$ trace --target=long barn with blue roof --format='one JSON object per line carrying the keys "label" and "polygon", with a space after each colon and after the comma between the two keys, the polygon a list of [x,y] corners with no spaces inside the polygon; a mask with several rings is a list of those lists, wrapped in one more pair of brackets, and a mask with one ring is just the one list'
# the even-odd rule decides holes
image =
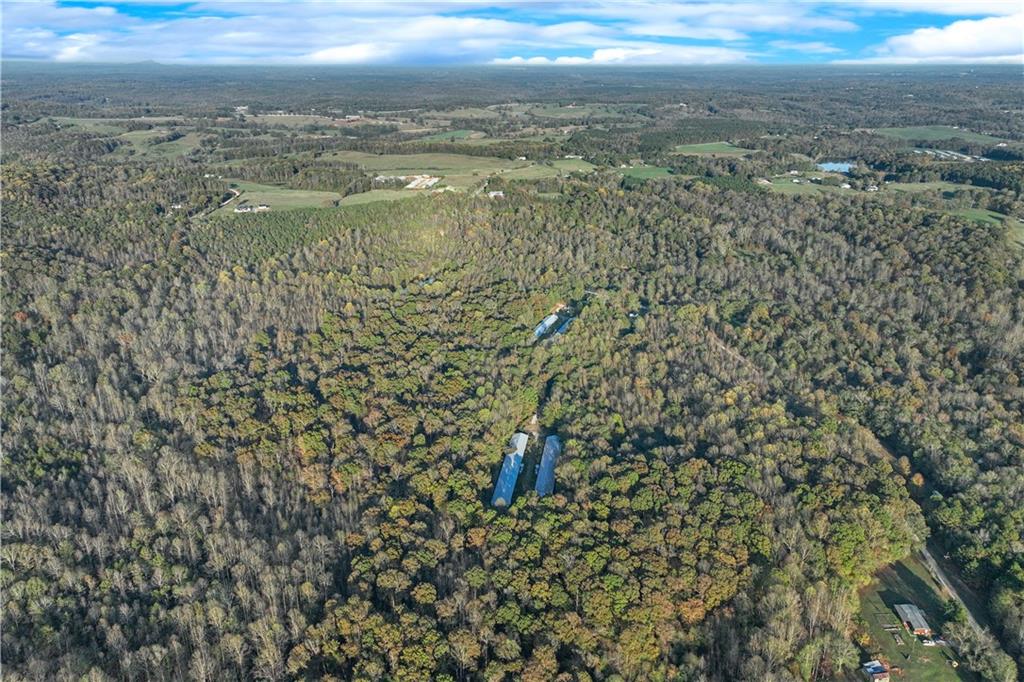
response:
{"label": "long barn with blue roof", "polygon": [[561,451],[561,446],[560,439],[555,435],[550,435],[546,439],[541,461],[539,465],[535,487],[536,492],[540,496],[550,495],[553,491],[555,478],[554,469],[559,455]]}
{"label": "long barn with blue roof", "polygon": [[513,435],[505,452],[505,456],[492,498],[491,506],[500,507],[507,507],[511,503],[518,477],[522,468],[523,458],[528,441],[527,433],[518,432]]}

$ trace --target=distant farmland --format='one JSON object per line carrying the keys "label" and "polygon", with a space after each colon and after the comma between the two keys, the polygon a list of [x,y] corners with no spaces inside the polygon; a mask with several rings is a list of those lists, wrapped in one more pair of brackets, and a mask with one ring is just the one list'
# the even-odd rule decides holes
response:
{"label": "distant farmland", "polygon": [[915,140],[929,142],[936,142],[960,139],[970,142],[994,144],[1001,141],[999,138],[950,126],[935,125],[937,126],[925,126],[886,128],[878,128],[873,132],[884,136],[908,141]]}
{"label": "distant farmland", "polygon": [[476,139],[484,138],[485,134],[478,131],[463,129],[458,130],[444,131],[431,134],[418,139],[417,141],[426,142],[457,140]]}
{"label": "distant farmland", "polygon": [[735,146],[727,142],[722,141],[718,142],[677,145],[674,149],[674,154],[687,155],[709,156],[713,157],[722,156],[742,156],[753,152],[754,150],[747,149]]}

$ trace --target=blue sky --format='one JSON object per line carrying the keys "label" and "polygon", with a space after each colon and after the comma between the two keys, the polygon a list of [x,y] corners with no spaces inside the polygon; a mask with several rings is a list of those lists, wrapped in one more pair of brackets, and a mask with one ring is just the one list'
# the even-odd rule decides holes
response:
{"label": "blue sky", "polygon": [[293,1],[223,0],[190,2],[155,0],[112,2],[37,0],[2,0],[4,59],[121,62],[152,60],[169,63],[334,64],[459,64],[590,65],[766,63],[1024,63],[1024,4],[1019,0],[836,0],[827,1],[625,0],[530,0],[486,2],[458,0],[410,2],[405,0]]}

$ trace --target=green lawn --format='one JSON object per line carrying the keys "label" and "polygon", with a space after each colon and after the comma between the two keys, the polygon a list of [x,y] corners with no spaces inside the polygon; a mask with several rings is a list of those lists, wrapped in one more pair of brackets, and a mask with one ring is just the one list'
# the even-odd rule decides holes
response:
{"label": "green lawn", "polygon": [[1002,140],[998,138],[960,128],[955,128],[948,126],[935,125],[933,126],[925,126],[882,128],[874,130],[876,134],[903,140],[919,140],[931,142],[936,142],[957,139],[962,139],[970,142],[987,143],[996,143]]}
{"label": "green lawn", "polygon": [[[941,627],[941,615],[945,600],[940,589],[921,562],[915,557],[909,557],[878,572],[873,583],[861,592],[859,616],[869,640],[864,652],[865,658],[877,658],[903,669],[903,679],[927,682],[953,682],[977,679],[962,667],[953,668],[950,662],[956,655],[948,646],[925,647],[919,639],[901,627],[895,633],[885,630],[886,626],[900,626],[900,620],[893,607],[900,603],[913,603],[924,611],[931,627],[936,630]],[[894,634],[900,638],[902,644],[897,642]]]}
{"label": "green lawn", "polygon": [[636,166],[617,170],[625,176],[640,179],[646,179],[668,177],[672,175],[670,169],[665,167],[643,166]]}
{"label": "green lawn", "polygon": [[241,191],[241,196],[236,200],[221,208],[216,212],[223,213],[233,213],[233,209],[241,202],[247,203],[252,205],[263,204],[270,206],[272,210],[284,210],[302,208],[331,206],[336,201],[342,201],[341,195],[334,192],[303,190],[298,190],[237,180],[228,179],[230,186]]}
{"label": "green lawn", "polygon": [[689,155],[710,156],[714,157],[721,156],[742,156],[756,151],[735,146],[730,143],[721,141],[707,143],[689,144],[677,145],[674,149],[674,154]]}

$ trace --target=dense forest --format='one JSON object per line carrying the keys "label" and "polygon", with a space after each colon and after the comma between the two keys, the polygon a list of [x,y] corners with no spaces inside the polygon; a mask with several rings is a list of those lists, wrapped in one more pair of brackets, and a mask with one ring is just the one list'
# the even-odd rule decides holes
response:
{"label": "dense forest", "polygon": [[[1024,101],[1014,69],[979,69],[952,82],[944,70],[716,71],[714,88],[697,72],[467,70],[458,74],[389,70],[248,70],[165,67],[45,67],[13,64],[4,74],[2,551],[3,659],[10,680],[332,679],[343,680],[847,680],[873,654],[859,610],[861,592],[879,571],[926,546],[945,557],[971,595],[977,630],[954,601],[940,624],[968,679],[1013,682],[1024,669],[1024,267],[1021,170]],[[554,495],[537,497],[528,466],[507,511],[489,505],[505,442],[517,430],[561,435]],[[965,126],[979,133],[941,146],[974,161],[921,153],[923,141],[885,135],[894,126]],[[858,167],[809,193],[784,193],[764,177],[815,171],[817,161],[856,159]],[[396,200],[353,202],[363,196],[392,197],[415,166],[449,178],[450,187]],[[564,303],[575,318],[565,334],[535,339],[536,323]],[[362,118],[284,124],[260,111],[332,111]],[[273,199],[267,213],[237,214],[230,208],[260,190]],[[679,156],[677,146],[724,143],[749,152]],[[495,143],[475,144],[444,135],[471,124]],[[455,157],[470,170],[443,170]]]}

